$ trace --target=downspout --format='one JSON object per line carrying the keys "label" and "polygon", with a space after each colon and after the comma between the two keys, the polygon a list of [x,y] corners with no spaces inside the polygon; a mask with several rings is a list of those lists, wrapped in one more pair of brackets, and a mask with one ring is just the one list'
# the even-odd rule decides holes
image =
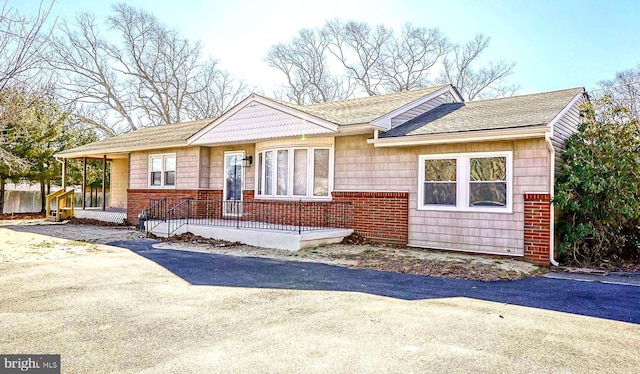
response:
{"label": "downspout", "polygon": [[[555,173],[555,151],[553,145],[551,141],[551,133],[546,131],[545,136],[545,141],[547,145],[548,149],[550,153],[550,171],[549,186],[550,196],[552,200],[554,195]],[[559,266],[559,263],[555,259],[554,251],[555,243],[555,229],[554,225],[555,219],[555,209],[551,203],[550,210],[550,243],[549,247],[550,251],[550,263],[555,266]]]}

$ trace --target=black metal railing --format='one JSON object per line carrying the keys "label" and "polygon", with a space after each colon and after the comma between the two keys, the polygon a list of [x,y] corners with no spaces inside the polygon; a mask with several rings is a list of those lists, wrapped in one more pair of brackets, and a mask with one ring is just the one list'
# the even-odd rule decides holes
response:
{"label": "black metal railing", "polygon": [[155,201],[147,219],[167,221],[167,234],[171,235],[185,225],[197,225],[240,228],[261,229],[302,232],[332,228],[348,228],[351,210],[351,203],[345,202],[295,201],[233,201],[184,199],[180,200],[165,199],[163,202]]}
{"label": "black metal railing", "polygon": [[140,218],[146,220],[145,230],[147,234],[150,232],[162,223],[167,221],[169,210],[170,209],[184,200],[185,199],[173,198],[161,198],[159,199],[150,199],[148,207]]}

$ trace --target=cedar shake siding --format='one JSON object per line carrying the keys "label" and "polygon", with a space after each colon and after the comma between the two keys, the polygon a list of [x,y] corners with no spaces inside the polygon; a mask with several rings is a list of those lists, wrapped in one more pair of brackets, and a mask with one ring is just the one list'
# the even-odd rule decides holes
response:
{"label": "cedar shake siding", "polygon": [[127,208],[127,192],[129,181],[129,158],[122,158],[120,159],[113,159],[111,162],[110,185],[110,192],[111,196],[110,201],[110,207],[115,208]]}
{"label": "cedar shake siding", "polygon": [[[523,246],[524,230],[524,194],[533,192],[548,193],[549,152],[543,139],[405,147],[397,148],[376,148],[366,143],[367,136],[336,137],[334,191],[366,191],[407,192],[409,197],[408,206],[408,244],[411,246],[524,256]],[[513,151],[513,213],[455,211],[417,210],[418,171],[418,156],[429,154],[484,152],[489,151]]]}

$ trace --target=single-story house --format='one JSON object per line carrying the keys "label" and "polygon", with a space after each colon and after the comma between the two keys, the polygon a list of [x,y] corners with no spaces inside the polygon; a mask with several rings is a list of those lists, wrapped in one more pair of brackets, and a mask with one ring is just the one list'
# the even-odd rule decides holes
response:
{"label": "single-story house", "polygon": [[565,140],[576,131],[579,123],[579,105],[588,99],[583,87],[512,97],[465,102],[453,85],[441,85],[377,96],[309,105],[298,105],[252,94],[218,118],[146,128],[61,152],[55,156],[62,159],[83,158],[108,160],[111,164],[111,207],[126,209],[128,221],[136,224],[139,216],[155,199],[172,198],[245,202],[278,202],[289,201],[349,203],[348,227],[370,240],[426,248],[516,256],[544,265],[553,262],[554,242],[553,231],[554,213],[550,201],[553,194],[555,173]]}

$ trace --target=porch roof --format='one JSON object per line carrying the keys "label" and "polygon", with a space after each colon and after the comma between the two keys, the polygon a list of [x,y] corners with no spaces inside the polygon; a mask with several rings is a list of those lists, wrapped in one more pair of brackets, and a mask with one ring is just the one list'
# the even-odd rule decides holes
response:
{"label": "porch roof", "polygon": [[194,134],[213,121],[215,119],[211,118],[202,120],[180,123],[163,125],[141,129],[95,142],[60,152],[55,156],[62,158],[91,157],[101,158],[103,154],[108,154],[127,153],[133,151],[152,149],[157,149],[187,145],[187,140]]}

